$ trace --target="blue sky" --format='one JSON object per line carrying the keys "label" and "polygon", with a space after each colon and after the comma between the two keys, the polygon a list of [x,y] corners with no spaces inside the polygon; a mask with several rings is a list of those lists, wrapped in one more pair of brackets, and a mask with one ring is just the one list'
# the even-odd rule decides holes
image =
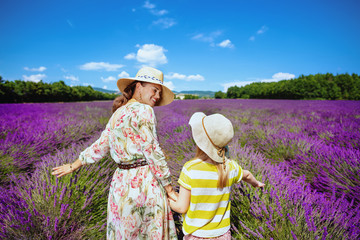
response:
{"label": "blue sky", "polygon": [[360,2],[356,0],[298,0],[224,0],[220,1],[186,0],[156,1],[116,0],[70,0],[1,0],[0,5],[0,75],[6,80],[17,80],[55,82],[63,79],[67,85],[89,85],[116,91],[116,80],[121,77],[133,77],[141,66],[152,66],[164,71],[166,85],[175,91],[196,90],[226,91],[229,86],[236,85],[241,86],[252,82],[281,80],[295,78],[302,74],[306,75],[321,73],[360,73]]}

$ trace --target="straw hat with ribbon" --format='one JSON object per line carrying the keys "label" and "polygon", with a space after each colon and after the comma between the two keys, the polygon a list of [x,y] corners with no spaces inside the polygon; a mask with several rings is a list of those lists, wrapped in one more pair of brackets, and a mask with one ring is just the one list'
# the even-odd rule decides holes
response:
{"label": "straw hat with ribbon", "polygon": [[225,163],[227,149],[226,145],[230,142],[234,135],[234,132],[232,124],[229,119],[220,114],[214,114],[207,116],[201,112],[196,112],[191,116],[189,123],[191,127],[192,131],[192,135],[195,142],[200,149],[207,154],[210,158],[216,162],[221,163]]}
{"label": "straw hat with ribbon", "polygon": [[157,102],[156,106],[161,106],[166,105],[172,102],[174,98],[174,94],[169,88],[164,85],[163,80],[163,74],[161,71],[151,67],[144,67],[139,70],[134,78],[122,78],[117,81],[117,85],[120,91],[123,92],[126,87],[130,84],[135,81],[147,82],[161,85],[162,87],[161,99]]}

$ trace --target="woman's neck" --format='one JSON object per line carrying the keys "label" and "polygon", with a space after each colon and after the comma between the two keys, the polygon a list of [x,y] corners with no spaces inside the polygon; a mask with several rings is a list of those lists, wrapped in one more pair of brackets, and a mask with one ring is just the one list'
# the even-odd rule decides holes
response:
{"label": "woman's neck", "polygon": [[134,98],[131,98],[130,101],[129,99],[127,103],[139,102]]}

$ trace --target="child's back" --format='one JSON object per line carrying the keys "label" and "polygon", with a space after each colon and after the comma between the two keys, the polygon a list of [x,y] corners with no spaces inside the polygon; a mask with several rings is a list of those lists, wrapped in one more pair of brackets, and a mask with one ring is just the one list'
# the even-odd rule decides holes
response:
{"label": "child's back", "polygon": [[231,123],[227,118],[220,114],[215,114],[208,116],[202,113],[194,113],[189,122],[192,129],[193,138],[197,146],[197,151],[194,160],[188,161],[183,168],[179,179],[180,189],[179,196],[176,202],[170,200],[170,205],[173,210],[180,213],[185,213],[183,225],[183,231],[185,235],[185,239],[199,239],[203,238],[226,239],[231,239],[230,228],[230,196],[232,185],[242,180],[249,183],[255,187],[263,187],[264,184],[256,180],[250,172],[242,169],[235,161],[231,160],[226,157],[227,145],[234,136],[233,127]]}
{"label": "child's back", "polygon": [[222,188],[218,188],[218,175],[217,168],[213,163],[199,159],[194,159],[186,163],[183,168],[180,177],[178,181],[181,186],[191,191],[190,204],[189,208],[184,216],[183,229],[185,235],[190,234],[205,237],[212,237],[219,236],[227,232],[230,227],[230,196],[232,185],[238,182],[242,179],[242,168],[234,161],[229,159],[226,163],[226,167],[229,168],[229,174],[227,187]]}

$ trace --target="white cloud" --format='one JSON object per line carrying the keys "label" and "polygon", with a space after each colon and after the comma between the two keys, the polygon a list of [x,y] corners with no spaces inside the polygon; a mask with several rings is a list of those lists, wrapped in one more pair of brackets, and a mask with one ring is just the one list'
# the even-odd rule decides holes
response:
{"label": "white cloud", "polygon": [[153,22],[153,24],[158,26],[164,29],[170,28],[171,27],[175,25],[176,23],[174,19],[170,18],[162,18],[158,19],[159,20]]}
{"label": "white cloud", "polygon": [[234,48],[234,46],[229,39],[227,39],[218,44],[218,46],[222,47],[223,48]]}
{"label": "white cloud", "polygon": [[163,9],[164,10],[160,10],[156,9],[156,5],[149,2],[150,1],[145,1],[144,5],[142,6],[145,8],[149,10],[151,14],[158,16],[160,16],[164,15],[168,13],[168,11]]}
{"label": "white cloud", "polygon": [[227,91],[229,87],[236,86],[241,87],[252,83],[256,81],[235,81],[237,82],[232,82],[221,84],[224,88],[224,92],[228,92]]}
{"label": "white cloud", "polygon": [[286,80],[295,78],[295,75],[293,74],[280,72],[275,74],[272,77],[275,79],[282,80]]}
{"label": "white cloud", "polygon": [[186,75],[177,73],[172,73],[169,75],[165,75],[165,78],[170,79],[177,79],[184,80],[188,77]]}
{"label": "white cloud", "polygon": [[198,74],[194,75],[190,75],[187,77],[187,81],[204,81],[205,79],[204,77]]}
{"label": "white cloud", "polygon": [[117,64],[112,64],[105,62],[88,62],[90,63],[86,63],[80,66],[80,69],[85,70],[98,70],[113,71],[117,71],[118,69],[123,67],[125,65]]}
{"label": "white cloud", "polygon": [[121,78],[128,78],[130,76],[127,72],[123,71],[119,74],[118,73],[118,77]]}
{"label": "white cloud", "polygon": [[275,74],[274,74],[271,79],[262,79],[259,81],[264,82],[276,82],[282,80],[287,80],[295,78],[295,75],[293,74],[280,72]]}
{"label": "white cloud", "polygon": [[144,5],[142,6],[145,8],[150,9],[154,9],[156,6],[148,1],[145,1]]}
{"label": "white cloud", "polygon": [[38,74],[34,75],[30,75],[30,76],[23,75],[23,79],[26,81],[37,82],[39,82],[45,78],[46,78],[46,75],[44,74]]}
{"label": "white cloud", "polygon": [[201,33],[199,34],[198,34],[192,37],[193,40],[197,40],[205,42],[213,42],[214,39],[212,38],[214,37],[206,36],[205,35]]}
{"label": "white cloud", "polygon": [[[201,33],[199,34],[194,35],[191,39],[196,40],[203,40],[204,38],[204,34]],[[209,39],[206,39],[207,42]]]}
{"label": "white cloud", "polygon": [[189,75],[187,76],[183,74],[175,73],[170,73],[169,75],[165,75],[165,78],[168,79],[176,79],[188,81],[204,81],[205,79],[202,75],[198,74],[194,75]]}
{"label": "white cloud", "polygon": [[174,83],[173,85],[172,81],[167,81],[169,82],[164,82],[164,85],[170,89],[170,90],[174,90],[175,88]]}
{"label": "white cloud", "polygon": [[151,13],[157,16],[161,16],[167,14],[168,12],[168,11],[164,9],[162,10],[151,10]]}
{"label": "white cloud", "polygon": [[135,59],[136,59],[136,54],[134,53],[131,53],[127,54],[124,58],[128,60]]}
{"label": "white cloud", "polygon": [[268,27],[264,25],[265,26],[260,27],[262,28],[258,30],[257,33],[259,35],[265,33],[268,29]]}
{"label": "white cloud", "polygon": [[107,89],[108,88],[105,84],[103,87],[103,89]]}
{"label": "white cloud", "polygon": [[[264,25],[264,26],[261,27],[256,33],[256,35],[260,35],[266,33],[264,32],[268,31],[269,28],[268,27]],[[249,40],[251,41],[255,41],[255,37],[256,38],[254,35],[250,37]]]}
{"label": "white cloud", "polygon": [[64,76],[65,79],[73,81],[79,81],[79,77],[76,77],[72,75],[68,75],[70,76]]}
{"label": "white cloud", "polygon": [[34,71],[41,72],[45,71],[47,68],[43,66],[38,67],[40,68],[34,68],[24,67],[24,70],[30,71]]}
{"label": "white cloud", "polygon": [[136,60],[139,62],[152,67],[156,67],[158,65],[167,63],[167,57],[165,56],[165,52],[168,51],[161,46],[160,46],[153,44],[144,44],[143,46],[139,46],[140,48],[137,52],[136,56]]}
{"label": "white cloud", "polygon": [[68,19],[66,20],[68,24],[71,28],[74,28],[74,26],[72,22]]}
{"label": "white cloud", "polygon": [[275,74],[274,74],[271,79],[256,79],[252,81],[238,81],[222,84],[222,85],[224,88],[224,92],[227,92],[227,89],[232,86],[236,86],[240,87],[256,82],[277,82],[281,80],[287,80],[295,78],[295,75],[293,74],[280,72]]}
{"label": "white cloud", "polygon": [[199,41],[203,42],[205,42],[209,43],[211,47],[215,47],[216,46],[224,48],[233,48],[234,46],[229,39],[224,40],[221,42],[217,44],[215,44],[215,40],[224,33],[221,32],[223,31],[218,30],[210,33],[209,34],[199,33],[195,35],[190,39]]}
{"label": "white cloud", "polygon": [[116,77],[110,76],[106,78],[102,77],[101,78],[102,81],[105,82],[115,81],[118,79],[114,78]]}
{"label": "white cloud", "polygon": [[215,32],[210,32],[212,33],[205,35],[207,34],[200,33],[195,35],[190,39],[194,40],[198,40],[199,41],[213,43],[215,41],[215,37],[216,38],[222,34],[222,31],[213,31]]}

